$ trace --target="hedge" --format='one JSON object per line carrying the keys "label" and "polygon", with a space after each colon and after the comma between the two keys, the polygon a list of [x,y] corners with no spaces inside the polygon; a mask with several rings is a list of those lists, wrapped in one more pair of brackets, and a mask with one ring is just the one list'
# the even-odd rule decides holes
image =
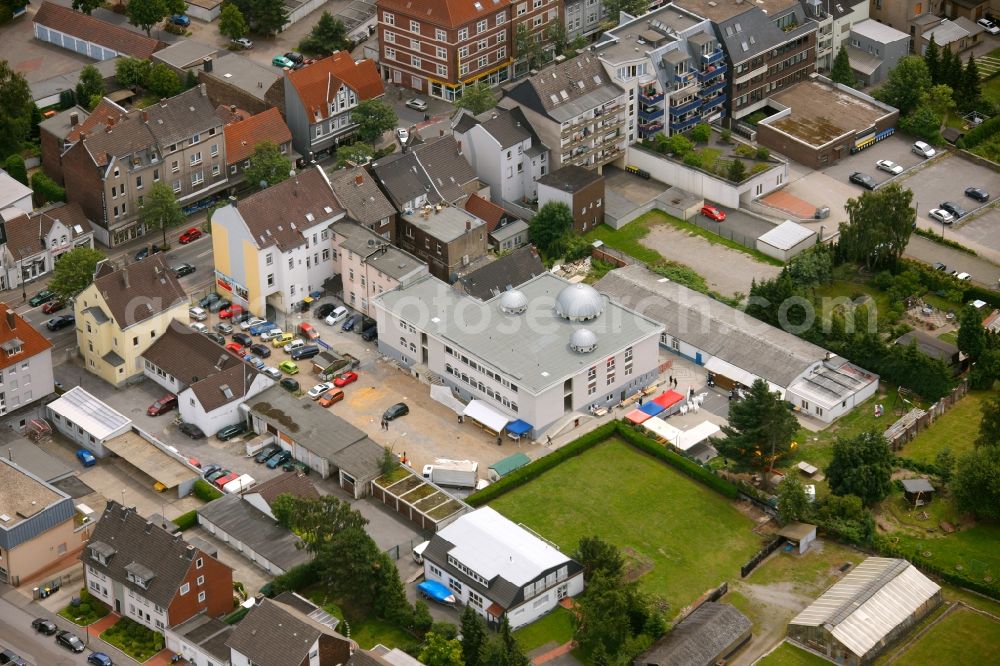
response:
{"label": "hedge", "polygon": [[873,548],[880,556],[905,558],[920,570],[938,577],[949,583],[984,595],[996,600],[1000,600],[1000,581],[996,580],[988,582],[971,578],[966,572],[942,566],[921,555],[918,550],[908,550],[891,543],[886,536],[877,535],[873,542]]}
{"label": "hedge", "polygon": [[313,562],[307,562],[296,566],[276,577],[262,588],[261,592],[266,596],[270,597],[285,591],[298,591],[310,586],[318,581],[318,569]]}
{"label": "hedge", "polygon": [[198,517],[196,509],[183,514],[182,514],[171,521],[178,527],[179,531],[184,531],[198,524]]}
{"label": "hedge", "polygon": [[238,623],[241,620],[248,614],[251,609],[250,607],[242,607],[242,606],[224,618],[224,623],[231,625]]}
{"label": "hedge", "polygon": [[1000,132],[1000,116],[995,116],[977,126],[960,138],[956,144],[960,148],[971,149]]}
{"label": "hedge", "polygon": [[968,285],[964,291],[964,302],[968,303],[973,300],[982,300],[995,308],[1000,308],[1000,292],[974,285]]}
{"label": "hedge", "polygon": [[64,188],[60,186],[52,179],[42,172],[36,172],[31,178],[31,185],[33,192],[33,200],[36,206],[40,206],[46,203],[66,200],[66,193]]}
{"label": "hedge", "polygon": [[193,488],[193,492],[195,496],[203,501],[208,502],[222,497],[223,493],[202,478],[195,481]]}
{"label": "hedge", "polygon": [[915,460],[901,456],[897,456],[893,462],[895,467],[937,476],[942,476],[942,472],[941,468],[934,464]]}

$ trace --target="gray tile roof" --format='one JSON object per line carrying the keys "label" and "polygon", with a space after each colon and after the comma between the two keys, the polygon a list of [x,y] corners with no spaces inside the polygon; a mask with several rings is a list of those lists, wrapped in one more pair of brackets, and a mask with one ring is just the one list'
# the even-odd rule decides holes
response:
{"label": "gray tile roof", "polygon": [[738,610],[730,605],[712,602],[702,604],[645,652],[635,659],[635,663],[645,666],[712,666],[728,655],[744,641],[749,639],[752,625],[749,619]]}
{"label": "gray tile roof", "polygon": [[406,153],[397,153],[371,163],[372,172],[398,211],[402,211],[405,203],[413,200],[422,195],[426,195],[430,203],[439,203],[441,199],[425,171],[418,162],[415,154],[411,151]]}
{"label": "gray tile roof", "polygon": [[[205,84],[200,84],[185,92],[145,108],[144,112],[148,117],[148,127],[165,151],[172,144],[192,138],[196,134],[201,133],[200,140],[208,144],[211,139],[223,143],[223,123],[214,112],[215,108],[208,97]],[[215,129],[214,139],[207,135],[211,128]]]}
{"label": "gray tile roof", "polygon": [[460,154],[458,144],[451,136],[443,136],[426,142],[411,149],[416,156],[418,162],[424,169],[432,185],[436,189],[442,200],[453,204],[462,200],[471,192],[466,188],[471,184],[478,182],[475,172],[464,157]]}
{"label": "gray tile roof", "polygon": [[187,295],[172,271],[168,268],[164,253],[158,253],[116,270],[110,262],[102,262],[98,265],[94,284],[104,299],[112,317],[123,330],[188,300]]}
{"label": "gray tile roof", "polygon": [[396,210],[390,201],[382,192],[369,173],[362,166],[351,169],[341,169],[328,173],[335,196],[350,218],[365,225],[369,225],[396,214]]}
{"label": "gray tile roof", "polygon": [[[817,28],[816,23],[806,19],[803,7],[796,3],[777,12],[766,12],[760,7],[746,3],[750,9],[715,24],[716,31],[723,44],[732,63],[740,63],[810,32],[815,32]],[[774,23],[775,19],[794,12],[797,27],[787,32],[782,31]]]}
{"label": "gray tile roof", "polygon": [[335,461],[337,453],[351,445],[366,438],[366,434],[329,410],[324,409],[314,402],[299,400],[284,391],[271,391],[248,402],[251,411],[312,452],[330,461]]}
{"label": "gray tile roof", "polygon": [[585,112],[605,104],[624,94],[624,90],[610,79],[597,57],[584,53],[564,62],[548,68],[538,74],[523,81],[507,92],[507,96],[533,110],[558,122],[565,122]]}
{"label": "gray tile roof", "polygon": [[[351,641],[331,629],[304,616],[295,609],[272,599],[264,599],[259,605],[255,606],[236,627],[226,643],[231,649],[245,656],[258,666],[286,666],[308,662],[309,650],[324,635],[338,642],[345,658],[349,656]],[[330,663],[339,663],[338,658]]]}
{"label": "gray tile roof", "polygon": [[336,465],[355,478],[358,484],[362,484],[371,479],[378,477],[381,473],[381,460],[384,452],[384,448],[369,438],[365,438],[346,447],[337,453],[334,459]]}
{"label": "gray tile roof", "polygon": [[199,77],[211,77],[226,85],[235,87],[265,103],[267,93],[275,83],[283,80],[283,72],[277,68],[269,68],[258,64],[246,57],[233,53],[225,53],[213,61],[211,72],[200,72]]}
{"label": "gray tile roof", "polygon": [[96,166],[106,166],[109,161],[109,155],[112,160],[155,148],[157,144],[155,137],[139,112],[133,112],[115,122],[110,126],[102,125],[87,133],[82,142]]}
{"label": "gray tile roof", "polygon": [[331,225],[335,233],[344,237],[340,242],[340,246],[364,257],[364,262],[396,280],[401,280],[427,266],[425,263],[416,257],[390,244],[386,239],[369,229],[353,222],[339,221]]}
{"label": "gray tile roof", "polygon": [[311,561],[312,554],[296,546],[302,541],[289,531],[238,495],[230,494],[203,505],[197,509],[199,515],[236,540],[241,542],[258,554],[286,571],[297,565]]}
{"label": "gray tile roof", "polygon": [[198,614],[171,629],[173,633],[184,638],[186,642],[196,645],[202,650],[224,663],[228,662],[230,655],[230,651],[226,643],[234,628],[221,620],[202,614]]}
{"label": "gray tile roof", "polygon": [[501,149],[505,149],[532,138],[533,133],[520,108],[509,109],[496,108],[486,112],[481,116],[482,120],[481,125],[488,133],[500,143]]}
{"label": "gray tile roof", "polygon": [[565,192],[574,193],[595,182],[603,180],[603,176],[594,171],[575,165],[567,165],[549,173],[537,180],[538,183],[547,185]]}
{"label": "gray tile roof", "polygon": [[440,210],[434,209],[429,215],[425,216],[423,210],[419,209],[410,214],[404,214],[401,219],[415,226],[442,243],[449,243],[463,236],[471,229],[481,228],[485,232],[487,223],[462,208],[451,206],[445,206]]}
{"label": "gray tile roof", "polygon": [[466,293],[481,300],[487,300],[510,288],[515,287],[537,275],[544,273],[545,269],[534,247],[526,246],[496,260],[487,265],[460,278],[460,283]]}
{"label": "gray tile roof", "polygon": [[[111,500],[94,528],[87,546],[80,556],[84,563],[163,608],[167,608],[178,593],[178,589],[197,557],[211,557],[144,518],[133,509],[127,508]],[[126,568],[136,564],[153,572],[154,576],[146,589],[128,580]],[[103,565],[91,556],[91,549],[96,546],[101,552],[112,553],[107,565]]]}

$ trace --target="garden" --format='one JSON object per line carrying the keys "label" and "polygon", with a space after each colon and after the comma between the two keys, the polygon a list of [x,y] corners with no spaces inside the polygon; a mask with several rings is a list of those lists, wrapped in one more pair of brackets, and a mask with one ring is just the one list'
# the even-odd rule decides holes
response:
{"label": "garden", "polygon": [[71,602],[68,606],[60,610],[58,614],[68,620],[80,626],[87,626],[106,616],[109,612],[109,608],[104,603],[92,597],[86,589],[82,589],[80,593],[79,601],[75,603]]}
{"label": "garden", "polygon": [[[686,165],[735,183],[739,183],[754,175],[766,171],[775,165],[766,147],[755,147],[732,140],[731,134],[728,130],[716,136],[708,125],[699,124],[686,133],[675,133],[668,137],[660,132],[650,139],[643,139],[639,143],[643,148],[672,158]],[[747,167],[747,161],[752,165]]]}
{"label": "garden", "polygon": [[117,623],[102,633],[100,637],[108,643],[118,648],[137,661],[141,663],[146,661],[165,647],[164,636],[126,617],[122,617]]}

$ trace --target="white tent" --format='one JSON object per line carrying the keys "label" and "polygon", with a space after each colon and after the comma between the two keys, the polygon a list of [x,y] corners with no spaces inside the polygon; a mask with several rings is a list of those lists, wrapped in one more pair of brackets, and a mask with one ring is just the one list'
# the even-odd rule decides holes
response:
{"label": "white tent", "polygon": [[453,410],[457,414],[463,414],[466,405],[452,395],[452,391],[449,387],[442,385],[432,385],[430,388],[430,397],[434,400]]}
{"label": "white tent", "polygon": [[719,426],[709,421],[705,421],[687,430],[680,429],[658,418],[653,418],[643,422],[642,427],[660,437],[682,451],[687,451],[708,438],[715,435],[721,431]]}
{"label": "white tent", "polygon": [[[717,357],[711,357],[704,365],[707,371],[724,376],[741,384],[748,388],[752,386],[759,377]],[[770,382],[767,382],[771,392],[777,392],[781,398],[784,398],[785,393],[784,389]]]}
{"label": "white tent", "polygon": [[472,419],[497,434],[501,433],[509,421],[508,417],[493,409],[489,404],[484,401],[474,399],[465,407],[463,412],[464,416]]}

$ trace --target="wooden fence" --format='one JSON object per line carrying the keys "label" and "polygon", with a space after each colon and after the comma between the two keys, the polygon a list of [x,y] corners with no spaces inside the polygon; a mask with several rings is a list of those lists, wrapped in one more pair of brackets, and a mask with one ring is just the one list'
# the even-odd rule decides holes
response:
{"label": "wooden fence", "polygon": [[925,410],[915,408],[903,416],[889,427],[885,432],[885,436],[893,450],[897,451],[949,410],[963,397],[968,393],[968,381],[964,380],[949,393]]}

